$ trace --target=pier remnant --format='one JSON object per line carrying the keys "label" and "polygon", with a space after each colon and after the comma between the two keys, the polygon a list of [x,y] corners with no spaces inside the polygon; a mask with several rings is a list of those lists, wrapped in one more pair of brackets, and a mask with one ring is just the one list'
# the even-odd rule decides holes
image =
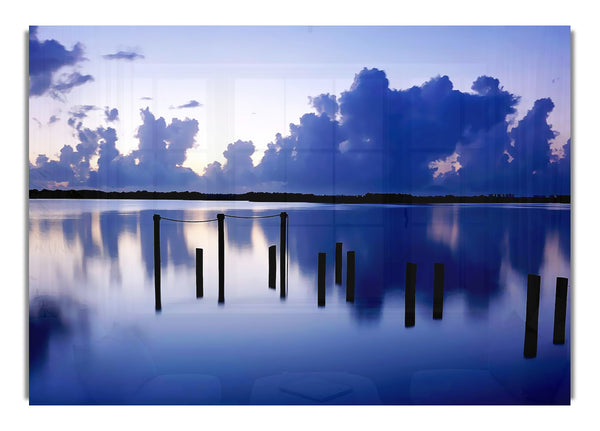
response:
{"label": "pier remnant", "polygon": [[342,248],[343,244],[341,242],[337,242],[336,244],[335,253],[335,284],[341,284],[342,282]]}
{"label": "pier remnant", "polygon": [[415,307],[416,285],[416,276],[417,266],[415,263],[407,262],[406,267],[405,297],[405,327],[411,327],[415,326]]}
{"label": "pier remnant", "polygon": [[269,258],[269,262],[268,283],[268,287],[272,289],[276,289],[276,247],[276,245],[269,246],[268,252]]}
{"label": "pier remnant", "polygon": [[286,254],[287,232],[287,222],[288,214],[285,212],[281,212],[280,215],[281,219],[280,220],[280,298],[286,298]]}
{"label": "pier remnant", "polygon": [[539,275],[528,274],[527,289],[526,319],[525,328],[524,354],[525,358],[536,358],[537,350],[538,323],[539,311],[540,285],[541,279]]}
{"label": "pier remnant", "polygon": [[203,296],[203,248],[196,248],[196,298],[202,298]]}
{"label": "pier remnant", "polygon": [[442,319],[443,311],[443,301],[444,279],[444,263],[434,263],[434,282],[433,305],[433,319]]}
{"label": "pier remnant", "polygon": [[160,312],[161,308],[161,268],[160,245],[160,215],[154,213],[153,217],[154,225],[154,266],[155,274],[154,272],[155,280],[155,310]]}
{"label": "pier remnant", "polygon": [[556,282],[555,312],[554,319],[553,344],[565,344],[565,329],[566,321],[567,301],[568,279],[563,277],[557,277]]}
{"label": "pier remnant", "polygon": [[217,214],[218,228],[218,268],[219,276],[218,299],[218,303],[224,303],[224,224],[225,214]]}
{"label": "pier remnant", "polygon": [[325,306],[325,292],[326,294],[325,286],[326,264],[326,253],[319,252],[318,255],[318,306]]}
{"label": "pier remnant", "polygon": [[346,301],[354,303],[355,293],[355,251],[347,251],[347,260],[346,289]]}

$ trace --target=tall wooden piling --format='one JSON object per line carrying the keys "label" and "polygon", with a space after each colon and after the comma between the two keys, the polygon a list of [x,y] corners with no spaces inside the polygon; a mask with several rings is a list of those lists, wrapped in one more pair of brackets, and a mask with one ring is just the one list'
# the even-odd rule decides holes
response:
{"label": "tall wooden piling", "polygon": [[434,282],[433,305],[433,319],[442,319],[443,311],[443,301],[444,279],[444,263],[434,263]]}
{"label": "tall wooden piling", "polygon": [[568,279],[561,277],[557,277],[556,282],[555,312],[554,319],[553,344],[565,344],[565,331],[566,319],[567,301]]}
{"label": "tall wooden piling", "polygon": [[417,265],[414,263],[407,262],[406,267],[405,297],[405,327],[411,327],[415,326],[415,307],[416,285],[416,277]]}
{"label": "tall wooden piling", "polygon": [[325,306],[325,286],[326,264],[326,253],[321,253],[321,251],[318,255],[318,306]]}
{"label": "tall wooden piling", "polygon": [[268,287],[272,289],[276,289],[276,247],[277,246],[273,245],[269,247],[269,262],[268,283]]}
{"label": "tall wooden piling", "polygon": [[286,253],[287,231],[287,220],[288,214],[285,212],[281,212],[280,215],[281,219],[280,220],[280,298],[286,298]]}
{"label": "tall wooden piling", "polygon": [[532,358],[536,357],[537,351],[538,322],[539,312],[540,284],[541,280],[539,275],[528,274],[527,293],[526,317],[525,330],[524,353],[525,358]]}
{"label": "tall wooden piling", "polygon": [[196,298],[202,298],[203,296],[203,248],[196,248]]}
{"label": "tall wooden piling", "polygon": [[225,214],[217,214],[218,228],[218,266],[219,278],[218,301],[220,303],[224,303],[224,224]]}
{"label": "tall wooden piling", "polygon": [[355,293],[355,251],[347,251],[347,260],[346,289],[346,301],[354,303]]}
{"label": "tall wooden piling", "polygon": [[335,255],[335,283],[337,284],[341,284],[342,282],[342,248],[343,244],[341,242],[337,242],[336,244]]}
{"label": "tall wooden piling", "polygon": [[161,311],[161,269],[160,246],[160,215],[154,213],[153,217],[154,225],[154,266],[155,274],[154,272],[155,280],[155,308],[157,311]]}

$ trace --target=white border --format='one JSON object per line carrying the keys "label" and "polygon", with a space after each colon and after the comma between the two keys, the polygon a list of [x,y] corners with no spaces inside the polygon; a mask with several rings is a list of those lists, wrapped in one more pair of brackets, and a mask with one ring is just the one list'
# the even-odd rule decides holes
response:
{"label": "white border", "polygon": [[[594,129],[598,122],[598,24],[591,2],[563,1],[530,2],[511,0],[501,2],[461,1],[390,2],[375,0],[366,2],[309,0],[297,2],[258,0],[196,3],[173,0],[167,2],[107,0],[92,2],[65,0],[49,2],[36,1],[11,2],[2,15],[2,84],[7,93],[1,103],[3,205],[2,214],[2,271],[11,271],[0,287],[3,309],[0,313],[2,332],[0,388],[3,423],[11,429],[123,429],[133,427],[140,430],[192,428],[217,429],[267,429],[304,430],[308,428],[365,429],[470,429],[505,430],[509,427],[517,429],[530,425],[540,429],[586,429],[597,420],[592,415],[597,406],[598,368],[595,364],[597,337],[594,324],[598,306],[598,282],[591,273],[596,266],[598,227],[590,221],[596,208],[594,195],[598,160],[598,139]],[[468,25],[571,25],[574,33],[573,94],[573,222],[574,234],[572,290],[575,338],[573,361],[575,372],[575,397],[571,407],[360,407],[354,408],[186,407],[158,408],[136,407],[29,407],[24,395],[25,355],[24,339],[26,302],[24,289],[26,277],[27,178],[26,159],[26,32],[29,24],[54,25],[127,24],[133,25],[202,24]]]}

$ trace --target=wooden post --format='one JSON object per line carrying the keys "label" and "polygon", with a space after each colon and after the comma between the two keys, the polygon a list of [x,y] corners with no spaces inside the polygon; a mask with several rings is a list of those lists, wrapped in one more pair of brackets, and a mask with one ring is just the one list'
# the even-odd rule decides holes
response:
{"label": "wooden post", "polygon": [[196,248],[196,298],[202,298],[203,296],[203,248]]}
{"label": "wooden post", "polygon": [[273,245],[269,247],[269,264],[268,287],[276,290],[276,247],[277,246]]}
{"label": "wooden post", "polygon": [[155,289],[155,311],[161,311],[161,269],[160,246],[160,215],[154,213],[153,217],[154,225],[154,249]]}
{"label": "wooden post", "polygon": [[443,300],[444,278],[444,263],[434,263],[434,282],[433,305],[433,319],[442,319],[443,311]]}
{"label": "wooden post", "polygon": [[525,358],[532,358],[536,357],[537,351],[538,322],[539,312],[540,282],[540,276],[538,275],[529,274],[527,284],[527,293],[526,316],[525,330],[524,353]]}
{"label": "wooden post", "polygon": [[340,242],[336,242],[335,259],[335,283],[337,284],[341,284],[342,282],[342,245],[344,245]]}
{"label": "wooden post", "polygon": [[566,317],[567,301],[568,279],[561,277],[557,277],[556,284],[555,310],[554,319],[553,344],[565,344],[565,331]]}
{"label": "wooden post", "polygon": [[280,298],[286,298],[286,253],[287,231],[287,216],[288,216],[286,212],[281,212],[280,215],[281,218],[280,223]]}
{"label": "wooden post", "polygon": [[405,297],[405,327],[411,327],[415,326],[415,307],[416,285],[416,277],[417,265],[413,263],[407,262],[406,267]]}
{"label": "wooden post", "polygon": [[355,293],[355,251],[347,251],[347,264],[346,287],[346,301],[354,303]]}
{"label": "wooden post", "polygon": [[225,214],[217,214],[218,228],[218,266],[219,276],[218,299],[218,303],[224,303],[224,222]]}
{"label": "wooden post", "polygon": [[325,286],[326,264],[326,253],[321,253],[321,251],[318,255],[318,306],[325,306]]}

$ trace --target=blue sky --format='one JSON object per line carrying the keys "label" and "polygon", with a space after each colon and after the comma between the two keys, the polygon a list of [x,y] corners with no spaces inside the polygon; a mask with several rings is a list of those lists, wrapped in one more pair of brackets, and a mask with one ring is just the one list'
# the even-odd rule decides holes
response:
{"label": "blue sky", "polygon": [[[55,40],[71,53],[77,47],[82,50],[81,60],[54,72],[53,79],[61,81],[77,72],[77,77],[92,77],[66,91],[51,91],[29,97],[29,160],[33,165],[42,153],[50,160],[59,160],[61,148],[68,145],[75,149],[80,142],[80,130],[112,127],[117,134],[116,149],[124,157],[140,147],[138,128],[142,125],[141,110],[147,108],[155,120],[163,117],[167,126],[173,118],[196,120],[198,129],[186,151],[181,167],[190,169],[199,176],[215,161],[225,168],[228,159],[223,154],[229,145],[238,141],[252,142],[254,150],[250,155],[254,168],[259,165],[269,144],[275,142],[277,132],[285,137],[290,135],[290,124],[299,124],[302,115],[316,111],[309,98],[329,93],[339,99],[342,93],[350,90],[357,74],[364,68],[384,71],[390,90],[405,91],[439,76],[448,76],[454,90],[471,95],[473,82],[482,75],[497,79],[502,90],[519,97],[513,111],[505,117],[507,134],[533,108],[537,99],[549,98],[554,104],[546,119],[555,134],[547,143],[560,155],[570,136],[570,27],[410,27],[377,26],[361,27],[284,26],[174,27],[42,27],[37,28],[37,41]],[[448,170],[459,156],[432,154],[430,162],[439,164],[438,172],[432,169],[431,175]],[[412,191],[402,187],[394,189],[386,179],[373,180],[387,191]],[[89,159],[89,170],[97,170],[99,155],[97,150]],[[106,122],[106,109],[119,111],[117,120]],[[339,190],[334,177],[326,192]],[[73,124],[73,115],[77,115],[78,131]],[[342,124],[344,120],[339,112],[336,120]],[[369,184],[356,192],[369,191]],[[466,191],[464,184],[453,188]],[[260,190],[272,187],[262,183]],[[233,180],[239,190],[239,180]]]}

